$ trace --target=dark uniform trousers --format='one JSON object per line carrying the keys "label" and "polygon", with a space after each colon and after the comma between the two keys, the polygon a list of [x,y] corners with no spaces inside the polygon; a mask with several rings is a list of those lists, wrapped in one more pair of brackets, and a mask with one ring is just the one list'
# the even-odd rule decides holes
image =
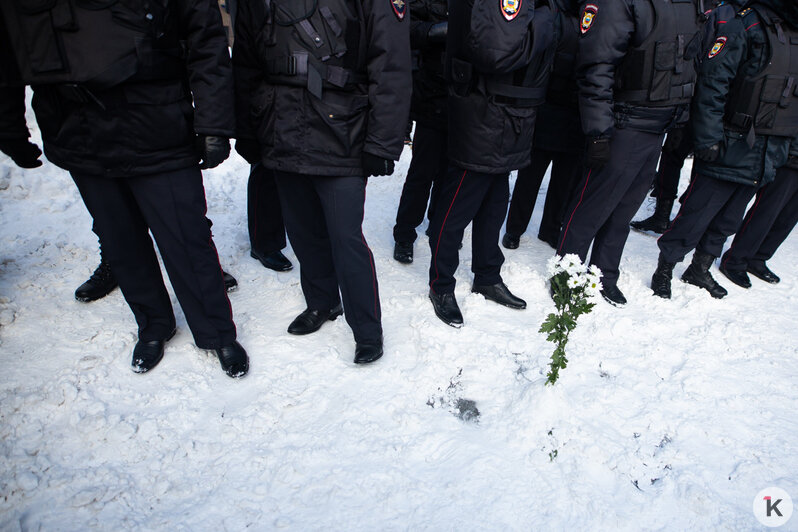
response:
{"label": "dark uniform trousers", "polygon": [[678,187],[683,166],[686,159],[693,149],[693,142],[692,128],[689,124],[681,128],[682,132],[678,141],[671,143],[667,138],[664,144],[656,177],[652,197],[657,197],[666,200],[675,200],[678,194]]}
{"label": "dark uniform trousers", "polygon": [[735,271],[745,271],[750,263],[763,263],[770,259],[779,247],[787,238],[798,222],[798,170],[782,166],[777,172],[775,181],[759,191],[754,205],[747,213],[729,249],[724,255],[722,261],[724,268]]}
{"label": "dark uniform trousers", "polygon": [[429,274],[431,290],[437,294],[453,293],[456,285],[454,275],[459,263],[459,248],[465,228],[473,221],[472,236],[472,271],[474,275],[474,285],[483,286],[493,285],[502,281],[500,272],[504,257],[498,245],[499,233],[505,217],[509,196],[509,181],[507,173],[490,174],[464,170],[451,165],[442,184],[430,228],[431,264]]}
{"label": "dark uniform trousers", "polygon": [[285,229],[278,193],[273,171],[258,163],[252,165],[249,177],[247,194],[248,226],[251,249],[264,255],[282,250],[286,246]]}
{"label": "dark uniform trousers", "polygon": [[413,140],[412,157],[397,210],[396,223],[393,230],[395,242],[412,243],[417,239],[416,228],[422,223],[429,199],[428,218],[433,218],[440,181],[445,177],[448,165],[447,152],[447,131],[436,129],[417,122]]}
{"label": "dark uniform trousers", "polygon": [[198,347],[205,349],[216,349],[232,343],[236,338],[236,331],[217,253],[206,218],[206,203],[201,172],[197,167],[144,176],[116,179],[73,173],[73,178],[94,221],[93,226],[100,240],[103,252],[138,323],[140,341],[165,339],[175,327],[175,317],[149,233],[151,231],[161,253],[170,281]]}
{"label": "dark uniform trousers", "polygon": [[697,172],[684,196],[679,212],[669,228],[658,240],[658,245],[665,261],[673,263],[681,262],[690,251],[698,249],[715,257],[720,257],[726,239],[738,229],[746,208],[756,191],[754,186],[716,179]]}
{"label": "dark uniform trousers", "polygon": [[362,232],[367,179],[360,177],[336,177],[307,175],[281,171],[274,171],[289,239],[300,264],[300,280],[308,308],[320,310],[332,309],[343,300],[346,321],[353,331],[356,342],[369,342],[382,338],[381,315],[378,286],[373,256]]}
{"label": "dark uniform trousers", "polygon": [[563,226],[558,246],[558,255],[575,254],[584,262],[592,241],[593,247],[590,262],[602,270],[602,283],[606,286],[614,286],[617,282],[621,257],[630,230],[629,223],[641,205],[653,181],[664,135],[629,129],[617,129],[613,135],[609,162],[601,170],[585,169],[582,181],[575,189]]}
{"label": "dark uniform trousers", "polygon": [[526,231],[532,215],[539,190],[547,169],[551,165],[552,169],[538,236],[542,240],[549,242],[557,241],[573,189],[581,177],[581,162],[579,154],[533,149],[531,166],[518,171],[507,218],[506,231],[509,235],[520,236]]}

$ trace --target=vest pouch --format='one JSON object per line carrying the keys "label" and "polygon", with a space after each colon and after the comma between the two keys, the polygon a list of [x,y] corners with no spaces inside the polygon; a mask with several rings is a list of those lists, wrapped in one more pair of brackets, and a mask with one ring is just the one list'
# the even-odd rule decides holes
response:
{"label": "vest pouch", "polygon": [[774,125],[779,104],[781,100],[785,85],[785,78],[780,76],[767,76],[763,84],[755,117],[754,126],[759,127],[769,128]]}
{"label": "vest pouch", "polygon": [[57,0],[14,0],[13,4],[17,11],[16,21],[8,20],[9,25],[17,24],[17,39],[23,42],[16,42],[16,47],[27,52],[25,60],[34,74],[63,71],[67,70],[68,66],[56,32],[56,26],[53,15],[53,11],[57,4]]}
{"label": "vest pouch", "polygon": [[648,99],[653,102],[670,100],[672,77],[676,67],[677,57],[677,47],[675,42],[657,42],[655,48],[651,87]]}
{"label": "vest pouch", "polygon": [[456,94],[465,97],[474,89],[474,69],[472,63],[456,58],[451,58],[451,73],[453,88]]}

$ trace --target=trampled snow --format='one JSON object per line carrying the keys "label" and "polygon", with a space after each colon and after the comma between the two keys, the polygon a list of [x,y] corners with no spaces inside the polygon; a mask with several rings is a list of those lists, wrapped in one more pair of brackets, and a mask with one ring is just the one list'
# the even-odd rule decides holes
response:
{"label": "trampled snow", "polygon": [[[147,375],[132,374],[129,364],[137,333],[133,317],[118,290],[91,305],[74,301],[72,292],[98,265],[98,250],[90,219],[68,174],[50,164],[25,172],[0,155],[0,527],[4,530],[663,530],[748,530],[762,528],[752,514],[752,498],[765,487],[778,486],[798,498],[798,241],[794,234],[769,264],[783,281],[774,287],[754,278],[751,290],[740,289],[713,270],[730,295],[721,300],[675,280],[672,301],[655,298],[647,287],[658,257],[654,238],[632,232],[626,249],[619,285],[630,301],[622,310],[601,302],[580,321],[568,347],[569,364],[554,387],[543,386],[552,346],[537,329],[552,308],[544,271],[553,250],[535,238],[546,186],[544,181],[533,221],[518,250],[505,251],[504,280],[530,306],[522,312],[498,306],[470,292],[470,228],[464,240],[456,292],[466,324],[458,331],[437,320],[426,295],[430,252],[421,225],[412,266],[392,260],[392,226],[411,152],[407,148],[394,176],[369,180],[364,231],[375,256],[383,310],[385,357],[371,366],[354,366],[352,333],[342,318],[303,338],[286,334],[286,326],[304,307],[297,270],[276,274],[249,257],[246,217],[247,165],[236,155],[205,176],[209,212],[223,267],[237,277],[240,288],[230,295],[240,340],[251,356],[251,374],[238,382],[225,376],[213,354],[196,348],[175,300],[179,328],[159,366]],[[784,529],[798,530],[795,516]],[[637,218],[653,210],[647,201]]]}

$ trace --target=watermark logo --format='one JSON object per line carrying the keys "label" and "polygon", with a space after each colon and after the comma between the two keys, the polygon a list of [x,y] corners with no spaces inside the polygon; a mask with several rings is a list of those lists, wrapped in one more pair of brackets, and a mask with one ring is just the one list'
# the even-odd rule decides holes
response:
{"label": "watermark logo", "polygon": [[753,512],[758,521],[764,526],[773,528],[782,526],[790,520],[793,512],[793,503],[791,498],[787,492],[777,487],[769,487],[759,492],[754,499],[753,504]]}

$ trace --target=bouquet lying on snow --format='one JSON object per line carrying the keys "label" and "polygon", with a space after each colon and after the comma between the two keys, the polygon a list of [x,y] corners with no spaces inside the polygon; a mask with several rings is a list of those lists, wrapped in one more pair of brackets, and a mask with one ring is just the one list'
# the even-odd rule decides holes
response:
{"label": "bouquet lying on snow", "polygon": [[565,368],[567,364],[565,349],[571,331],[575,328],[578,317],[591,311],[595,304],[589,301],[601,291],[600,270],[595,266],[586,267],[576,254],[569,254],[562,257],[555,256],[548,262],[548,274],[550,278],[550,293],[556,307],[556,312],[550,313],[541,325],[539,332],[548,333],[547,340],[554,343],[556,347],[552,355],[547,384],[554,384],[559,376],[559,370]]}

